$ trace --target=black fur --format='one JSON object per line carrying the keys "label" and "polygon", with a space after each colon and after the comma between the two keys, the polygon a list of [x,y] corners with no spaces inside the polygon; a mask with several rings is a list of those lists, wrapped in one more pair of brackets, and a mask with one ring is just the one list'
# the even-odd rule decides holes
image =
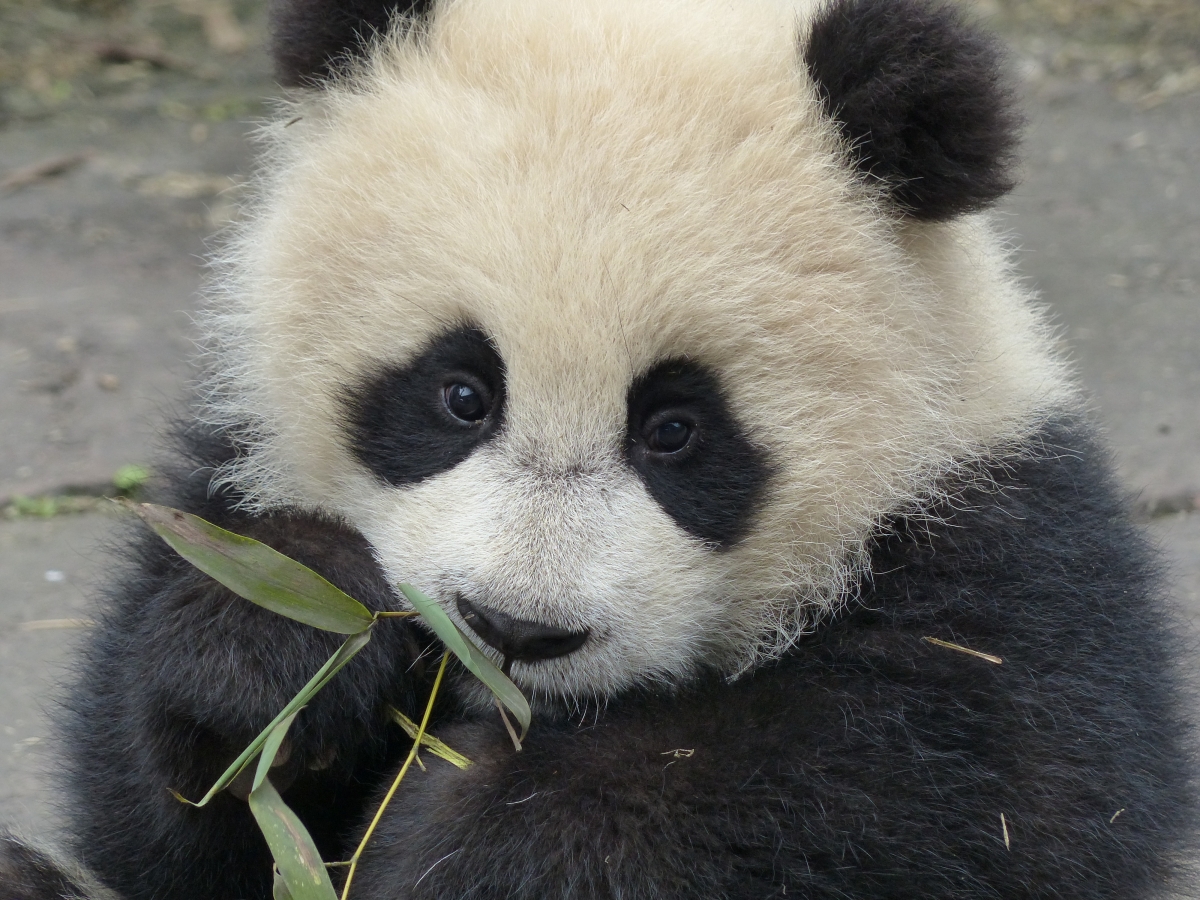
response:
{"label": "black fur", "polygon": [[987,206],[1012,189],[1020,119],[1002,75],[1002,54],[995,40],[966,25],[960,12],[940,0],[830,0],[815,21],[802,53],[828,113],[838,122],[859,171],[878,183],[907,214],[920,220],[942,220]]}
{"label": "black fur", "polygon": [[291,86],[312,85],[335,73],[354,57],[362,54],[374,35],[386,32],[396,16],[414,19],[426,15],[434,0],[271,0],[269,8],[273,51],[277,75],[283,84]]}
{"label": "black fur", "polygon": [[[872,547],[872,570],[855,602],[778,662],[730,683],[715,675],[674,694],[632,692],[577,722],[541,715],[517,755],[497,721],[440,714],[435,733],[476,761],[464,772],[427,757],[428,772],[411,772],[364,859],[353,892],[357,900],[416,898],[726,898],[803,897],[812,900],[1145,900],[1156,895],[1194,859],[1196,806],[1176,644],[1145,540],[1126,520],[1101,454],[1078,424],[1050,426],[1027,458],[965,481],[929,517],[901,518],[883,525]],[[164,795],[167,786],[198,793],[223,763],[290,695],[331,645],[221,593],[150,545],[95,642],[75,697],[69,743],[74,771],[70,803],[79,851],[109,884],[136,898],[266,899],[269,862],[243,804],[225,795],[204,811],[186,809]],[[428,686],[406,670],[416,651],[413,635],[401,631],[379,641],[304,713],[295,752],[312,761],[334,746],[339,762],[323,774],[302,776],[287,793],[333,859],[346,852],[342,824],[374,807],[363,795],[384,783],[388,751],[378,705]],[[377,606],[391,601],[357,537],[336,522],[296,517],[249,521],[227,512],[225,524],[267,534]],[[77,883],[41,855],[11,843],[0,858],[0,898],[69,900]],[[1003,658],[1000,665],[924,639],[935,638]]]}
{"label": "black fur", "polygon": [[[695,363],[673,360],[661,363],[635,380],[628,393],[627,458],[654,498],[684,531],[718,547],[728,548],[748,532],[771,473],[765,451],[750,442],[730,410],[714,375]],[[647,438],[655,425],[665,421],[682,421],[693,429],[687,446],[675,453],[654,453]]]}
{"label": "black fur", "polygon": [[[717,677],[675,696],[629,696],[582,722],[537,720],[519,755],[493,720],[443,728],[438,735],[477,762],[464,772],[436,761],[402,787],[361,867],[354,893],[361,900],[456,897],[555,900],[559,898],[808,898],[812,900],[1137,900],[1156,895],[1189,856],[1196,812],[1172,637],[1144,539],[1127,523],[1099,454],[1078,427],[1050,427],[1038,457],[992,471],[997,487],[965,485],[934,513],[945,521],[897,520],[881,531],[872,552],[873,572],[858,601],[779,662],[729,684]],[[925,640],[929,636],[1002,657],[1001,666]]]}
{"label": "black fur", "polygon": [[9,833],[0,831],[0,900],[118,900],[118,898],[98,885],[88,873],[77,871],[73,864],[32,845]]}
{"label": "black fur", "polygon": [[[483,443],[497,435],[503,425],[504,363],[483,332],[473,328],[462,328],[447,332],[432,341],[427,349],[403,367],[384,369],[345,395],[352,449],[359,460],[383,481],[395,485],[412,484],[458,465]],[[467,383],[488,400],[490,412],[484,419],[468,424],[452,415],[445,404],[445,389],[456,383]]]}
{"label": "black fur", "polygon": [[[304,684],[344,638],[282,618],[233,595],[191,567],[156,537],[141,530],[131,542],[128,569],[110,592],[103,618],[91,640],[68,706],[62,745],[66,756],[66,810],[74,852],[111,887],[136,900],[225,900],[267,897],[270,891],[270,856],[245,803],[224,792],[200,811],[179,803],[168,788],[197,800],[227,765]],[[422,649],[418,633],[400,620],[382,622],[370,644],[301,714],[289,735],[293,758],[281,775],[286,797],[308,825],[327,859],[339,858],[366,796],[404,744],[402,732],[388,724],[387,703],[416,714],[413,692],[423,669],[413,666]],[[255,537],[307,564],[375,610],[399,605],[362,537],[334,519],[291,511],[253,518],[236,511],[237,495],[207,489],[213,468],[237,450],[220,436],[195,427],[184,436],[191,449],[160,501],[195,512],[227,528]]]}

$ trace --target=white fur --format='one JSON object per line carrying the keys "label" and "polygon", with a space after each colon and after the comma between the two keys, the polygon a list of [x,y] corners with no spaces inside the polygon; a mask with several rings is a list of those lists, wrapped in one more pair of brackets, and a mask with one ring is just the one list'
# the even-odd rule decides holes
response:
{"label": "white fur", "polygon": [[[734,671],[787,646],[844,597],[872,528],[888,513],[919,506],[946,473],[976,458],[1012,452],[1047,415],[1075,401],[1041,315],[1010,272],[1003,247],[981,216],[937,226],[907,223],[882,206],[857,182],[797,53],[811,5],[762,0],[450,0],[422,33],[389,38],[356,76],[296,102],[269,131],[272,152],[255,207],[224,261],[225,278],[210,321],[218,362],[210,400],[215,421],[240,428],[253,449],[225,473],[261,506],[292,504],[336,510],[364,532],[391,578],[413,582],[453,609],[454,591],[485,591],[513,615],[593,631],[593,639],[568,658],[514,668],[516,679],[544,696],[604,695],[642,679],[680,679],[707,661]],[[718,373],[736,416],[779,471],[748,538],[719,553],[680,531],[621,458],[631,380],[665,357],[694,358]],[[508,398],[504,433],[456,468],[406,489],[382,486],[348,451],[337,392],[379,363],[402,364],[444,328],[466,322],[483,328],[506,361]]]}

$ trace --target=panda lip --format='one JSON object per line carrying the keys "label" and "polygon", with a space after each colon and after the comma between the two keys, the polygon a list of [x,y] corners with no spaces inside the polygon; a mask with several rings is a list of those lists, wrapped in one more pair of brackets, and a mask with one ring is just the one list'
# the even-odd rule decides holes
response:
{"label": "panda lip", "polygon": [[459,593],[456,599],[457,608],[462,618],[475,634],[506,657],[506,664],[510,661],[532,662],[565,656],[579,649],[591,635],[588,629],[575,631],[528,620],[519,619],[468,599]]}

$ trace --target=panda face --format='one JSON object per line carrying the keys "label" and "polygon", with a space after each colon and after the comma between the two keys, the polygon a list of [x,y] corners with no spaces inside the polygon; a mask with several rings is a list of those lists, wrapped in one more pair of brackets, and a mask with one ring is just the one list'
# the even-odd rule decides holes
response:
{"label": "panda face", "polygon": [[[513,666],[513,676],[539,694],[608,694],[636,680],[678,677],[726,645],[745,646],[747,626],[728,597],[735,587],[724,557],[750,529],[770,478],[768,452],[750,440],[732,413],[714,374],[699,363],[675,358],[659,362],[603,396],[583,383],[542,384],[533,396],[508,383],[504,336],[493,338],[480,328],[463,326],[437,333],[407,364],[378,368],[345,395],[346,429],[351,452],[375,480],[352,513],[395,578],[419,583]],[[544,362],[522,366],[547,373]]]}
{"label": "panda face", "polygon": [[796,48],[810,8],[771,0],[731,5],[713,0],[522,0],[453,0],[420,30],[394,34],[356,75],[297,103],[271,132],[274,156],[242,234],[231,243],[210,326],[220,363],[211,388],[211,416],[236,430],[248,450],[223,473],[260,506],[296,504],[340,513],[367,537],[392,580],[416,584],[511,662],[514,680],[544,699],[602,697],[635,683],[684,679],[706,664],[734,671],[787,646],[838,603],[855,580],[865,543],[884,516],[929,500],[943,474],[981,452],[1016,443],[1067,395],[1042,322],[1007,273],[1000,245],[978,218],[927,223],[895,213],[863,181]]}

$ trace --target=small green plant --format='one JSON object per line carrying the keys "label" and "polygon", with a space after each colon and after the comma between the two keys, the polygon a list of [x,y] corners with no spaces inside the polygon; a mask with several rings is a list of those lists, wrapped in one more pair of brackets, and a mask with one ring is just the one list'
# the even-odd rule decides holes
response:
{"label": "small green plant", "polygon": [[37,518],[52,518],[58,516],[89,512],[97,508],[101,498],[85,493],[63,493],[61,494],[47,494],[30,497],[21,495],[13,496],[0,510],[5,518],[12,519]]}
{"label": "small green plant", "polygon": [[[333,866],[348,867],[340,899],[346,900],[361,856],[391,800],[422,746],[461,768],[471,764],[468,759],[425,732],[451,653],[492,691],[502,718],[518,752],[532,716],[527,700],[513,682],[465,635],[436,603],[409,584],[401,584],[400,590],[413,607],[411,611],[371,611],[309,568],[257,541],[228,531],[194,515],[159,505],[128,503],[130,507],[181,556],[238,595],[273,612],[321,629],[348,636],[341,646],[216,781],[202,799],[193,802],[172,791],[178,800],[201,808],[257,760],[248,801],[275,861],[274,900],[339,900],[327,870]],[[418,725],[395,709],[392,716],[413,739],[413,745],[350,860],[329,863],[322,861],[309,833],[266,776],[292,723],[301,710],[369,641],[381,619],[419,616],[446,646],[422,720]],[[518,736],[505,711],[514,715],[522,731]]]}
{"label": "small green plant", "polygon": [[114,474],[111,483],[95,485],[69,486],[58,491],[34,496],[16,495],[5,501],[0,501],[0,516],[9,519],[40,518],[52,518],[57,516],[91,512],[102,509],[102,500],[121,498],[136,498],[153,473],[141,465],[131,464],[120,467]]}
{"label": "small green plant", "polygon": [[130,464],[120,467],[114,474],[112,480],[113,486],[120,496],[129,496],[134,494],[143,487],[152,474],[146,467],[134,464]]}
{"label": "small green plant", "polygon": [[5,515],[10,518],[50,518],[63,512],[63,498],[55,495],[46,495],[31,497],[16,495],[5,508]]}

